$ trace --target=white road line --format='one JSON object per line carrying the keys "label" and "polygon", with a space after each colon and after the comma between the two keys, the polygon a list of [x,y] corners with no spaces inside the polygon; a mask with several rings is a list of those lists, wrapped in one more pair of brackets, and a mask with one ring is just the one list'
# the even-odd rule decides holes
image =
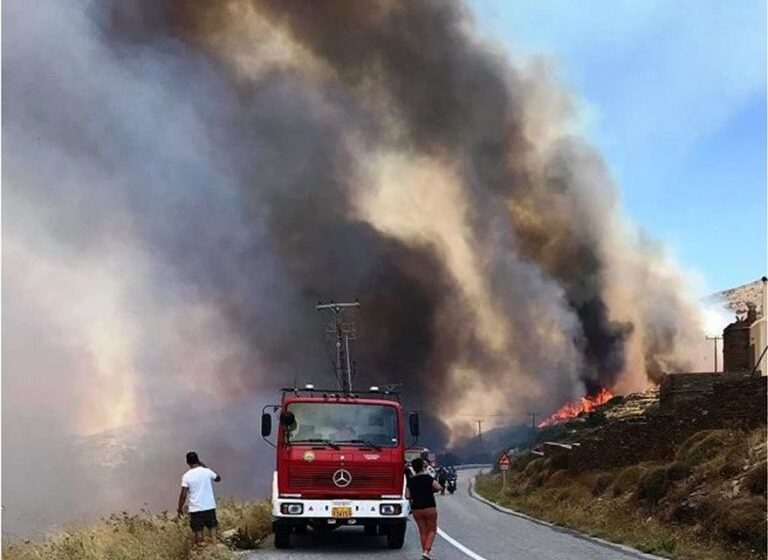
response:
{"label": "white road line", "polygon": [[471,550],[445,533],[442,529],[438,528],[437,534],[444,539],[449,543],[462,552],[471,558],[475,560],[487,560],[487,559]]}

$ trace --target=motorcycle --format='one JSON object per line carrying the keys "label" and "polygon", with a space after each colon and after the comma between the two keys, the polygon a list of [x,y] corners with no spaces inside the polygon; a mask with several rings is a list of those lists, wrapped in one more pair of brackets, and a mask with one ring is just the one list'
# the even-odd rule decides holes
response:
{"label": "motorcycle", "polygon": [[456,491],[457,487],[457,478],[455,474],[448,476],[446,480],[445,489],[452,495]]}

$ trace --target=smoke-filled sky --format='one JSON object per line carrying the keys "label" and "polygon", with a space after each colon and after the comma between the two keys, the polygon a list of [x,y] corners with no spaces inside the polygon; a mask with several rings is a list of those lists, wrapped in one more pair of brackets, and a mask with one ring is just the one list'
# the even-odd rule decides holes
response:
{"label": "smoke-filled sky", "polygon": [[[480,31],[499,40],[517,57],[543,56],[555,62],[558,74],[578,96],[583,131],[599,148],[619,184],[623,206],[647,230],[664,239],[665,246],[701,274],[700,293],[705,294],[753,281],[766,273],[766,45],[767,3],[759,0],[723,3],[717,0],[590,0],[588,10],[580,3],[567,0],[520,0],[508,3],[495,0],[469,0]],[[700,228],[701,223],[717,224],[711,228]]]}
{"label": "smoke-filled sky", "polygon": [[[3,447],[19,470],[5,473],[4,486],[23,471],[22,455],[62,436],[96,434],[130,425],[137,439],[161,426],[189,440],[189,417],[271,398],[276,388],[295,380],[332,384],[322,318],[313,310],[316,301],[359,299],[356,383],[402,383],[408,401],[434,419],[435,442],[454,441],[472,431],[466,415],[504,413],[521,420],[528,410],[551,411],[567,400],[607,387],[621,392],[643,389],[664,372],[697,369],[702,337],[700,317],[677,268],[662,248],[621,216],[614,186],[599,154],[573,130],[574,104],[545,64],[516,64],[502,48],[478,35],[466,6],[455,1],[373,2],[84,0],[4,1],[3,70],[3,270]],[[226,448],[230,461],[248,461],[253,448],[236,442]]]}

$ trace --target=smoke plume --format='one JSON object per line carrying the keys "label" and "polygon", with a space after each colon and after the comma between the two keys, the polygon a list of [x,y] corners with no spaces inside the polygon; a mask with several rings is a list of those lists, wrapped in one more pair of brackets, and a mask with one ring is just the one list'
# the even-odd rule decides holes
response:
{"label": "smoke plume", "polygon": [[246,461],[256,444],[256,431],[234,438],[207,430],[203,440],[190,437],[190,420],[218,409],[256,410],[293,380],[332,384],[322,319],[313,309],[316,301],[359,299],[356,385],[401,383],[409,404],[431,417],[436,446],[470,433],[471,414],[505,414],[519,420],[531,409],[548,412],[570,399],[607,387],[623,391],[642,389],[665,372],[692,368],[701,322],[673,262],[622,218],[613,184],[596,151],[571,131],[572,106],[543,61],[515,66],[498,47],[479,38],[466,8],[457,1],[144,0],[4,2],[3,71],[4,162],[3,411],[4,455],[36,450],[56,434],[95,434],[130,425],[136,442],[162,424],[173,440],[214,449],[232,465]]}

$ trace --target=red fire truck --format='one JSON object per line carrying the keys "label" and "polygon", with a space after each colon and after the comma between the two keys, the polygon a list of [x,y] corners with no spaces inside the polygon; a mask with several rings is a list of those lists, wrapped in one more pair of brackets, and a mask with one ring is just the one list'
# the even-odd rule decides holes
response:
{"label": "red fire truck", "polygon": [[[419,437],[419,419],[415,413],[406,414],[396,393],[372,387],[369,391],[318,390],[309,384],[303,389],[283,388],[281,404],[265,407],[262,416],[261,434],[276,450],[276,469],[273,476],[272,499],[273,524],[276,548],[289,548],[292,533],[304,533],[309,526],[318,531],[327,532],[342,526],[362,526],[368,535],[385,535],[388,548],[401,548],[404,542],[409,505],[405,497],[405,475],[406,423],[411,436]],[[276,442],[270,441],[273,415],[278,419]]]}

